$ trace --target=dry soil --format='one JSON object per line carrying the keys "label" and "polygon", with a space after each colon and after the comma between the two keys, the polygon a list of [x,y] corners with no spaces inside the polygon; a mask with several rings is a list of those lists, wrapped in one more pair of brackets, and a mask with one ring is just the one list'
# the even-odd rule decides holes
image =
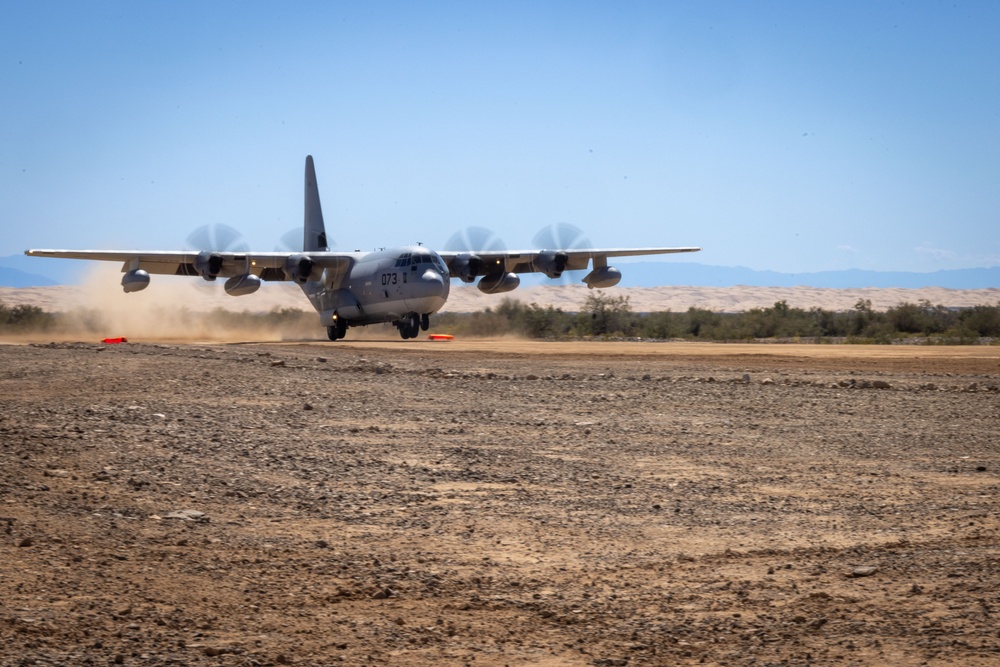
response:
{"label": "dry soil", "polygon": [[44,343],[0,346],[0,665],[806,665],[811,664],[1000,665],[1000,451],[1000,349],[649,344],[566,344],[508,341],[434,343],[389,340],[318,344]]}

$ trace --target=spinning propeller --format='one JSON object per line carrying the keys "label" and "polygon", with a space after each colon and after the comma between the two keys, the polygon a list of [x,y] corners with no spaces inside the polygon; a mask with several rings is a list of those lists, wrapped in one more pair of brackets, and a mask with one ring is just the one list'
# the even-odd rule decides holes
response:
{"label": "spinning propeller", "polygon": [[218,253],[233,253],[248,252],[249,248],[239,231],[225,224],[215,223],[201,226],[192,231],[187,237],[184,249],[198,251],[198,256],[194,262],[195,275],[200,275],[205,281],[194,283],[199,288],[210,288],[223,266],[223,257]]}
{"label": "spinning propeller", "polygon": [[[196,228],[187,238],[186,249],[195,250],[199,252],[193,263],[194,275],[200,275],[204,280],[194,284],[201,289],[210,289],[223,268],[224,260],[222,253],[234,254],[247,253],[251,250],[239,231],[225,224],[215,223]],[[250,273],[249,259],[243,273],[229,278],[224,285],[225,292],[233,296],[239,296],[255,292],[261,285],[260,278]]]}
{"label": "spinning propeller", "polygon": [[568,223],[556,223],[545,227],[537,233],[533,239],[534,246],[543,251],[536,261],[536,267],[544,273],[550,279],[557,280],[559,284],[568,284],[569,276],[565,275],[568,258],[566,254],[559,251],[570,250],[586,250],[594,247],[581,229]]}
{"label": "spinning propeller", "polygon": [[[444,250],[462,253],[456,258],[458,277],[465,283],[470,284],[476,281],[478,277],[496,273],[476,251],[485,252],[505,252],[507,248],[502,239],[491,230],[480,226],[470,226],[456,233],[445,243]],[[484,291],[481,283],[480,290]]]}

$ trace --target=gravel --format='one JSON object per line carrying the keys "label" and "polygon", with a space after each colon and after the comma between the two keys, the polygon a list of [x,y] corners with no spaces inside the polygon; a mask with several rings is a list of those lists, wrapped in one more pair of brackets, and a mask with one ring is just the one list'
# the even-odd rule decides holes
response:
{"label": "gravel", "polygon": [[908,359],[690,355],[667,343],[646,356],[605,354],[606,347],[535,345],[535,352],[503,353],[490,348],[357,344],[0,344],[0,665],[358,665],[964,664],[1000,664],[1000,520],[1000,396],[996,355],[953,362],[907,350]]}

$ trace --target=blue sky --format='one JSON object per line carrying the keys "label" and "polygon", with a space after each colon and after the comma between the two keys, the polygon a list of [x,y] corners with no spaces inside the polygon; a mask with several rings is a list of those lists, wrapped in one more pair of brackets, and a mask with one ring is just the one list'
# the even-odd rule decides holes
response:
{"label": "blue sky", "polygon": [[920,271],[1000,265],[1000,2],[774,2],[358,3],[150,2],[3,2],[0,11],[0,256],[35,248],[175,249],[201,224],[222,223],[238,228],[252,247],[271,251],[283,234],[301,225],[304,156],[314,154],[328,231],[339,250],[367,249],[420,241],[437,248],[470,224],[495,229],[510,248],[530,247],[538,230],[558,222],[577,225],[599,246],[701,245],[705,252],[683,260],[791,272],[853,268]]}

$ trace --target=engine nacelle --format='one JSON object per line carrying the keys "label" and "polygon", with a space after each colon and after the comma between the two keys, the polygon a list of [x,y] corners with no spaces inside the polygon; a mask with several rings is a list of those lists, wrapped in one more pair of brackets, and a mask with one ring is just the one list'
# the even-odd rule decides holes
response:
{"label": "engine nacelle", "polygon": [[621,280],[622,276],[621,272],[616,268],[612,266],[604,266],[606,267],[595,268],[583,278],[583,282],[590,288],[603,288],[615,286]]}
{"label": "engine nacelle", "polygon": [[224,260],[221,254],[204,251],[199,253],[195,259],[194,264],[195,269],[205,280],[214,281],[222,269]]}
{"label": "engine nacelle", "polygon": [[480,275],[482,270],[483,261],[479,256],[472,254],[461,254],[452,261],[457,275],[463,282],[470,283],[474,281],[476,277]]}
{"label": "engine nacelle", "polygon": [[240,296],[250,294],[256,291],[260,288],[262,281],[258,276],[251,274],[245,274],[229,278],[225,283],[224,288],[227,293],[232,296]]}
{"label": "engine nacelle", "polygon": [[569,257],[567,253],[554,251],[546,251],[539,254],[534,262],[535,267],[551,279],[560,278],[567,265]]}
{"label": "engine nacelle", "polygon": [[150,277],[147,271],[136,269],[127,272],[123,276],[121,283],[125,293],[136,292],[145,289],[150,284]]}
{"label": "engine nacelle", "polygon": [[483,277],[479,282],[477,287],[481,291],[487,294],[493,294],[511,291],[517,288],[521,282],[519,278],[515,273],[509,272],[488,275]]}
{"label": "engine nacelle", "polygon": [[288,257],[283,268],[284,272],[288,278],[298,283],[302,284],[308,281],[312,273],[315,263],[309,256],[302,254],[296,254]]}

